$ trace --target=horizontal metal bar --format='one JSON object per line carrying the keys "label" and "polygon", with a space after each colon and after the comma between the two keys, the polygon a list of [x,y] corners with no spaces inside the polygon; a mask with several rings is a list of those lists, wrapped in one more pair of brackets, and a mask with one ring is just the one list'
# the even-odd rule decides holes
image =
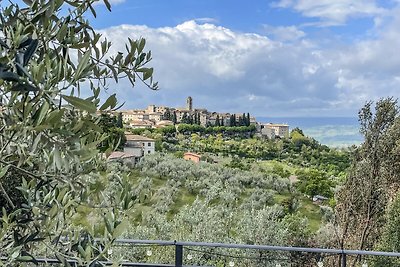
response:
{"label": "horizontal metal bar", "polygon": [[[143,263],[125,262],[121,262],[120,264],[121,266],[132,267],[158,267],[173,267],[176,265],[168,264],[163,264],[147,263]],[[60,263],[62,262],[57,259],[43,258],[35,258],[36,262],[40,263],[55,264],[62,264]],[[99,263],[104,264],[102,265],[110,266],[114,264],[114,262],[108,261],[99,261]],[[68,263],[72,264],[76,264],[79,262],[75,260],[66,260]],[[6,260],[6,258],[2,258],[2,260]]]}
{"label": "horizontal metal bar", "polygon": [[181,245],[185,247],[209,247],[220,248],[251,249],[258,250],[281,251],[303,252],[316,253],[336,254],[357,255],[383,256],[392,257],[400,257],[400,253],[394,252],[369,251],[355,250],[328,249],[316,248],[294,247],[260,245],[234,244],[219,243],[197,242],[186,242],[174,241],[152,240],[144,240],[122,239],[116,239],[115,242],[117,243],[134,244],[151,244],[164,246]]}
{"label": "horizontal metal bar", "polygon": [[[122,261],[120,264],[121,266],[132,267],[175,267],[175,265],[173,264],[167,264],[147,263],[142,263],[126,262]],[[59,264],[62,262],[57,259],[54,259],[38,257],[39,258],[35,258],[36,262],[40,263],[55,264]],[[98,262],[104,265],[109,266],[113,265],[114,262],[110,261],[100,261]],[[65,260],[69,263],[74,264],[79,262],[75,260]],[[185,265],[182,267],[200,267],[198,266],[191,266]],[[7,258],[3,257],[2,256],[1,260],[7,260]]]}
{"label": "horizontal metal bar", "polygon": [[[167,246],[171,246],[176,245],[177,241],[173,241],[155,240],[143,240],[125,239],[117,239],[116,238],[115,243],[135,244],[141,244],[154,245]],[[96,239],[97,241],[101,241],[101,239]]]}

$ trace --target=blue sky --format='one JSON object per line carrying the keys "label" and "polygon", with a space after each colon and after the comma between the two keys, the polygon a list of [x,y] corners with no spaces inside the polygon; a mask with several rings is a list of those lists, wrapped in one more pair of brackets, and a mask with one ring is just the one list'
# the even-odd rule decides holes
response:
{"label": "blue sky", "polygon": [[[205,18],[211,19],[215,23],[236,31],[264,33],[263,25],[280,26],[289,26],[296,25],[305,29],[309,32],[314,32],[322,29],[318,27],[305,27],[306,24],[321,22],[321,18],[314,16],[304,16],[301,12],[297,12],[296,9],[279,6],[279,1],[248,0],[244,2],[236,0],[160,0],[146,1],[127,0],[123,1],[115,1],[112,14],[109,14],[103,7],[100,18],[93,21],[94,25],[101,28],[123,24],[144,25],[154,28],[168,26],[172,27],[189,20],[193,20]],[[352,19],[350,23],[339,25],[331,28],[332,31],[342,34],[363,34],[373,25],[373,16],[367,16]],[[393,7],[395,2],[391,1],[381,1],[376,3],[376,7],[387,8]]]}
{"label": "blue sky", "polygon": [[194,106],[222,112],[249,112],[256,116],[270,117],[305,116],[311,117],[332,116],[357,116],[357,112],[367,101],[389,96],[398,98],[400,94],[400,0],[394,0],[317,0],[278,0],[274,1],[252,0],[243,1],[231,0],[110,0],[113,4],[112,13],[108,12],[102,4],[97,5],[98,17],[90,19],[95,28],[114,43],[112,52],[124,51],[124,41],[129,37],[136,38],[143,37],[147,39],[147,48],[152,50],[155,80],[159,81],[160,90],[155,92],[147,89],[139,83],[132,89],[126,81],[111,85],[111,91],[115,91],[121,100],[126,102],[124,109],[143,108],[150,104],[173,106],[183,106],[188,95],[194,98]]}

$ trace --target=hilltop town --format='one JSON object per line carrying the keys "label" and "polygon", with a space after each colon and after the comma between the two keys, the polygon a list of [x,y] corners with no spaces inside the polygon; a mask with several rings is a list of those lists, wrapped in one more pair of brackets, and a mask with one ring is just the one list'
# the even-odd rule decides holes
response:
{"label": "hilltop town", "polygon": [[212,112],[202,108],[193,108],[193,99],[189,96],[186,101],[186,106],[178,108],[173,107],[150,105],[145,109],[139,109],[125,110],[121,111],[122,120],[126,128],[136,129],[139,128],[159,128],[179,124],[197,124],[205,127],[216,126],[224,126],[228,127],[241,126],[246,126],[255,125],[257,135],[271,139],[277,138],[284,138],[289,136],[289,125],[285,124],[265,123],[257,122],[255,117],[250,115],[249,113],[230,113]]}

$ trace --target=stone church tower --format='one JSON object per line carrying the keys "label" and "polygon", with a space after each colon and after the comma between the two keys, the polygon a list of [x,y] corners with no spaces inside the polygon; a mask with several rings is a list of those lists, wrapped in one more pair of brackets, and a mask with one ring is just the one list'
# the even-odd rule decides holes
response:
{"label": "stone church tower", "polygon": [[187,99],[187,110],[192,111],[193,109],[193,101],[191,96],[190,95]]}

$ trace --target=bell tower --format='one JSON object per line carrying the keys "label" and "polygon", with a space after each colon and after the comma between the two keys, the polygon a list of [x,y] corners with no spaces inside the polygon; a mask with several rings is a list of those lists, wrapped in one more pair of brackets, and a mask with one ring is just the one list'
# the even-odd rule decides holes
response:
{"label": "bell tower", "polygon": [[188,97],[186,103],[187,101],[187,110],[192,111],[193,109],[193,101],[191,96]]}

